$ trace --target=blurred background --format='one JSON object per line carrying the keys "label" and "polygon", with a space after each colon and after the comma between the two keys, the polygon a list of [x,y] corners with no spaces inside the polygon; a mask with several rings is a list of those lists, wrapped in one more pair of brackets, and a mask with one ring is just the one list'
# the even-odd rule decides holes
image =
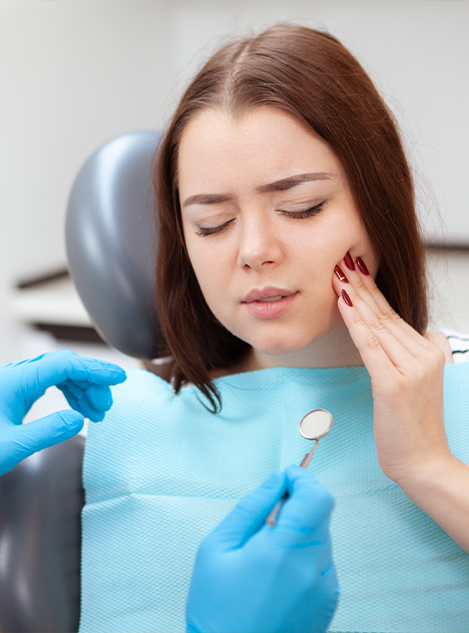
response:
{"label": "blurred background", "polygon": [[0,0],[0,364],[63,347],[118,362],[125,367],[138,366],[138,362],[104,346],[97,337],[69,278],[59,273],[65,269],[64,216],[71,185],[84,160],[103,143],[127,131],[163,128],[190,77],[213,50],[234,36],[259,31],[279,21],[289,21],[330,31],[350,49],[369,72],[398,119],[416,175],[420,215],[429,249],[433,324],[469,332],[469,299],[466,295],[469,275],[469,209],[466,192],[469,163],[469,2],[462,0],[329,0],[323,1],[199,0]]}

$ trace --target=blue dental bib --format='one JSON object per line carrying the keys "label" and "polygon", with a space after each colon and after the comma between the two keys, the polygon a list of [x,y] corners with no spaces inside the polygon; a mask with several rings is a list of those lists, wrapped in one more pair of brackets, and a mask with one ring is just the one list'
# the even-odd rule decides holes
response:
{"label": "blue dental bib", "polygon": [[[312,445],[297,430],[303,415],[319,407],[331,411],[335,424],[318,448],[309,469],[337,499],[331,522],[333,552],[342,593],[330,630],[336,632],[426,633],[469,632],[469,555],[383,474],[378,464],[373,435],[373,404],[369,374],[364,367],[324,369],[275,368],[215,379],[222,398],[222,413],[213,416],[203,405],[201,393],[193,386],[184,387],[176,397],[170,385],[148,371],[131,371],[127,381],[113,389],[114,404],[103,422],[89,427],[84,463],[85,506],[83,514],[81,633],[184,633],[186,599],[195,555],[201,541],[228,513],[238,500],[258,486],[275,470],[300,462]],[[469,464],[469,363],[445,366],[445,420],[450,448],[459,459]]]}

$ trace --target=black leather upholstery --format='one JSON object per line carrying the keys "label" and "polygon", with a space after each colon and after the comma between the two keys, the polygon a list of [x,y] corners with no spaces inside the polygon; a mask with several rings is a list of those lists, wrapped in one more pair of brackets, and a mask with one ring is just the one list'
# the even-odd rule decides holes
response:
{"label": "black leather upholstery", "polygon": [[0,633],[68,633],[78,630],[80,595],[81,510],[84,504],[84,494],[82,486],[82,459],[85,439],[81,436],[77,436],[67,441],[36,453],[0,478]]}

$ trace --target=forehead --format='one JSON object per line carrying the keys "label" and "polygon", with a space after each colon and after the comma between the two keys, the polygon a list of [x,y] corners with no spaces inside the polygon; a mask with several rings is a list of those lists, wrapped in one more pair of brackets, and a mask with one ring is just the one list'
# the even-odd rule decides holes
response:
{"label": "forehead", "polygon": [[257,188],[269,182],[299,173],[316,171],[342,174],[340,163],[326,142],[306,124],[290,114],[273,108],[262,107],[235,119],[223,111],[212,109],[204,110],[189,122],[181,137],[178,159],[179,188],[181,196],[198,192],[200,188],[211,191],[232,189],[237,183],[244,188]]}

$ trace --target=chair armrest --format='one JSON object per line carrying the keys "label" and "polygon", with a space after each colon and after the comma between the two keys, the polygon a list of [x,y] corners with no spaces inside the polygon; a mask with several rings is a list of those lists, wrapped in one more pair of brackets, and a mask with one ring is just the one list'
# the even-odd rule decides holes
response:
{"label": "chair armrest", "polygon": [[65,442],[38,452],[22,462],[11,471],[0,477],[0,632],[17,633],[68,633],[78,631],[80,596],[81,512],[84,503],[84,493],[82,485],[82,462],[85,439],[81,436],[77,436]]}

